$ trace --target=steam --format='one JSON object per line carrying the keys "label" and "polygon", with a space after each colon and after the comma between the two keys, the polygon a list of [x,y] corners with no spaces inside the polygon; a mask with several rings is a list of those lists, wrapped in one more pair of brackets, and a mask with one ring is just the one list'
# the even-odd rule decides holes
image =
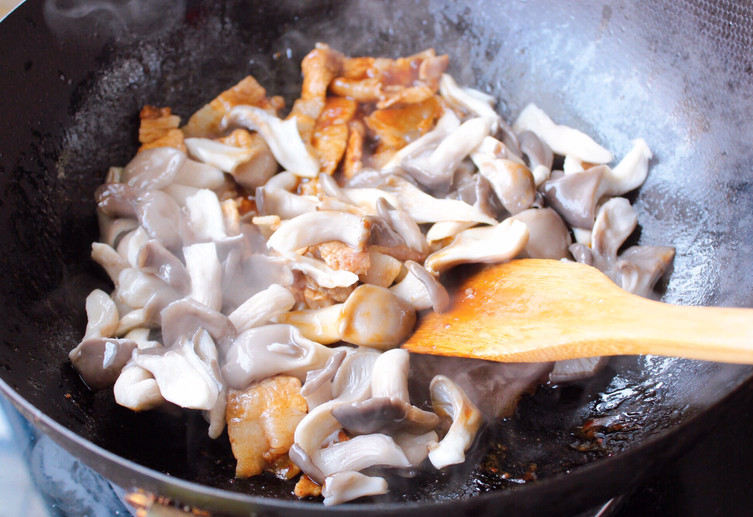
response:
{"label": "steam", "polygon": [[184,0],[47,0],[43,7],[44,18],[53,33],[61,39],[78,41],[94,41],[103,39],[130,40],[167,31],[171,27],[177,23],[182,23],[186,9]]}

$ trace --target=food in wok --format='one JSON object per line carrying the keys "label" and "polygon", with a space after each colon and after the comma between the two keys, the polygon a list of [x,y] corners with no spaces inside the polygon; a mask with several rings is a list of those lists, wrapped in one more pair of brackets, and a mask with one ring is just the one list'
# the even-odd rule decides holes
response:
{"label": "food in wok", "polygon": [[[243,478],[267,472],[295,482],[296,496],[322,496],[328,505],[387,492],[389,473],[409,477],[422,468],[446,469],[463,462],[484,424],[510,414],[519,395],[542,381],[563,382],[587,375],[604,363],[598,358],[530,365],[522,379],[479,386],[473,375],[500,376],[500,366],[486,363],[473,371],[453,368],[454,359],[413,356],[398,347],[414,328],[418,312],[445,310],[451,297],[441,281],[460,264],[501,262],[520,257],[572,260],[596,266],[626,290],[647,296],[673,259],[672,247],[623,245],[637,226],[637,215],[624,195],[640,186],[647,176],[651,150],[641,138],[615,166],[613,154],[577,129],[559,125],[533,103],[525,107],[511,126],[494,109],[494,99],[478,90],[462,87],[447,73],[448,57],[429,50],[404,58],[349,57],[320,43],[302,61],[303,86],[300,95],[283,119],[284,102],[249,76],[193,114],[185,124],[166,107],[145,106],[140,114],[139,153],[124,167],[112,167],[96,194],[101,240],[92,244],[92,258],[104,268],[115,286],[111,294],[95,289],[86,300],[88,323],[83,339],[69,356],[87,384],[94,389],[113,388],[116,402],[139,412],[169,404],[204,412],[213,439],[227,433],[237,462],[236,475]],[[429,397],[416,397],[408,387],[423,382]]]}

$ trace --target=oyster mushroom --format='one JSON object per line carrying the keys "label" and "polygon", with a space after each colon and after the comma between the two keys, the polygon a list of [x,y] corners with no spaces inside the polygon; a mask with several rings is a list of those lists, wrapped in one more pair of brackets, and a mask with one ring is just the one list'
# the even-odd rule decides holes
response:
{"label": "oyster mushroom", "polygon": [[144,191],[142,188],[134,187],[124,183],[105,183],[96,189],[95,194],[98,213],[113,218],[132,218],[136,216],[134,209],[134,205],[139,197]]}
{"label": "oyster mushroom", "polygon": [[102,337],[109,337],[113,336],[117,328],[119,320],[119,313],[115,303],[108,294],[99,289],[95,289],[87,296],[85,305],[87,317],[87,325],[83,339]]}
{"label": "oyster mushroom", "polygon": [[222,374],[229,387],[236,389],[244,389],[251,384],[275,375],[283,374],[297,377],[303,382],[307,371],[323,367],[335,351],[316,342],[306,339],[293,325],[273,324],[248,329],[237,336],[227,351],[222,368]]}
{"label": "oyster mushroom", "polygon": [[137,349],[137,345],[133,340],[105,337],[90,337],[82,340],[69,354],[71,362],[88,386],[94,389],[103,389],[113,385],[122,369],[131,357],[131,353]]}
{"label": "oyster mushroom", "polygon": [[438,444],[432,447],[428,455],[429,459],[434,467],[438,469],[465,461],[465,453],[471,445],[479,429],[484,421],[483,415],[467,396],[464,391],[448,378],[438,374],[432,379],[430,390],[433,410],[439,415],[448,417],[452,419],[452,423],[447,433]]}
{"label": "oyster mushroom", "polygon": [[332,386],[334,378],[336,374],[347,354],[347,349],[339,349],[330,357],[322,368],[308,371],[306,375],[306,379],[301,390],[301,394],[306,400],[310,410],[333,398]]}
{"label": "oyster mushroom", "polygon": [[472,157],[481,174],[489,181],[496,195],[506,210],[512,214],[516,214],[530,207],[535,200],[536,188],[534,177],[526,166],[509,159],[495,159],[481,153],[474,153]]}
{"label": "oyster mushroom", "polygon": [[407,247],[421,254],[427,253],[428,246],[424,236],[416,222],[405,212],[395,208],[384,198],[380,198],[376,203],[377,215],[385,221],[388,225],[403,241]]}
{"label": "oyster mushroom", "polygon": [[572,155],[585,162],[596,164],[606,164],[613,160],[612,153],[595,142],[591,137],[580,131],[564,125],[558,125],[542,110],[531,102],[521,112],[513,125],[514,130],[519,133],[528,130],[534,133],[555,153],[563,156]]}
{"label": "oyster mushroom", "polygon": [[416,223],[431,223],[441,221],[461,221],[491,224],[495,224],[496,220],[482,212],[481,210],[462,201],[450,199],[440,199],[424,192],[406,180],[396,176],[392,176],[387,179],[383,188],[397,199],[400,207],[411,216]]}
{"label": "oyster mushroom", "polygon": [[612,198],[601,206],[593,226],[592,243],[592,249],[596,259],[597,268],[608,269],[617,259],[618,250],[634,230],[637,224],[637,215],[627,199],[623,198]]}
{"label": "oyster mushroom", "polygon": [[297,120],[295,116],[283,121],[260,108],[249,106],[236,106],[229,111],[223,120],[223,126],[236,125],[242,125],[261,134],[278,163],[285,169],[298,176],[310,178],[314,178],[318,175],[320,166],[317,159],[310,154],[298,131]]}
{"label": "oyster mushroom", "polygon": [[542,185],[542,190],[546,203],[552,208],[556,210],[559,214],[570,226],[589,230],[593,228],[596,205],[602,195],[602,181],[606,168],[605,166],[597,166],[585,171],[550,179]]}
{"label": "oyster mushroom", "polygon": [[431,307],[436,312],[442,312],[447,309],[450,301],[449,294],[443,285],[430,273],[421,265],[413,261],[406,261],[405,266],[408,272],[400,282],[390,287],[391,291],[412,305],[417,312]]}
{"label": "oyster mushroom", "polygon": [[323,308],[289,312],[282,315],[278,318],[280,322],[294,325],[309,339],[326,344],[342,340],[349,343],[381,349],[393,348],[402,342],[413,329],[416,317],[413,307],[388,289],[363,283],[355,289],[344,303],[338,304]]}
{"label": "oyster mushroom", "polygon": [[273,233],[267,242],[268,248],[283,252],[291,252],[312,245],[333,240],[342,242],[356,249],[363,249],[369,237],[369,227],[361,217],[348,213],[324,211],[318,211],[302,214],[294,218],[283,222],[279,228]]}
{"label": "oyster mushroom", "polygon": [[186,198],[185,203],[185,208],[188,215],[188,219],[187,223],[191,230],[194,239],[201,242],[219,240],[224,239],[227,235],[224,225],[224,218],[221,205],[217,196],[213,191],[206,189],[200,189],[194,194]]}
{"label": "oyster mushroom", "polygon": [[227,316],[235,328],[238,333],[267,322],[276,316],[291,309],[295,304],[295,298],[288,289],[278,284],[272,284],[266,289],[259,292],[248,299]]}
{"label": "oyster mushroom", "polygon": [[186,219],[181,208],[173,198],[161,191],[153,190],[146,192],[137,199],[135,210],[140,224],[148,236],[158,240],[168,249],[175,249],[181,246],[184,240],[188,240],[190,234],[187,225]]}
{"label": "oyster mushroom", "polygon": [[388,170],[395,170],[399,168],[404,160],[410,159],[432,150],[449,134],[460,126],[460,120],[452,110],[445,110],[445,111],[435,125],[433,129],[398,150],[382,169]]}
{"label": "oyster mushroom", "polygon": [[426,259],[424,266],[430,273],[439,273],[456,265],[464,263],[494,263],[507,261],[518,255],[524,248],[527,243],[529,235],[527,225],[513,218],[509,218],[493,226],[468,229],[458,233],[449,245],[433,253]]}
{"label": "oyster mushroom", "polygon": [[359,472],[351,471],[339,472],[329,476],[325,480],[322,488],[323,504],[326,506],[336,505],[362,497],[384,494],[388,492],[388,485],[384,478],[372,476],[367,476]]}
{"label": "oyster mushroom", "polygon": [[165,346],[170,346],[182,336],[192,336],[200,329],[205,329],[216,342],[222,346],[229,340],[235,337],[236,331],[227,316],[204,305],[191,298],[182,298],[167,305],[160,313],[162,332],[162,339]]}
{"label": "oyster mushroom", "polygon": [[191,298],[212,310],[219,311],[222,305],[221,276],[221,265],[217,256],[217,250],[214,242],[192,244],[183,248],[186,270],[191,280]]}
{"label": "oyster mushroom", "polygon": [[142,411],[152,409],[160,406],[166,403],[166,402],[160,391],[156,380],[152,374],[147,370],[131,362],[124,366],[113,387],[113,392],[116,403],[120,405],[135,411]]}
{"label": "oyster mushroom", "polygon": [[142,246],[139,252],[137,262],[138,267],[143,271],[156,276],[178,292],[185,295],[190,292],[191,284],[191,279],[184,263],[177,257],[163,246],[159,241],[152,239]]}
{"label": "oyster mushroom", "polygon": [[529,209],[517,214],[513,217],[527,225],[529,232],[529,238],[524,250],[525,254],[531,258],[540,258],[557,259],[568,258],[568,253],[571,242],[570,234],[561,217],[552,208],[544,208],[540,209]]}
{"label": "oyster mushroom", "polygon": [[641,296],[649,296],[656,283],[670,266],[674,256],[674,249],[670,247],[658,246],[633,246],[622,252],[614,267],[620,275],[621,285],[623,289]]}
{"label": "oyster mushroom", "polygon": [[132,360],[134,364],[150,372],[154,377],[165,400],[185,408],[207,410],[211,410],[215,405],[220,394],[220,389],[211,370],[211,366],[198,356],[196,342],[183,335],[174,345],[168,348],[154,348],[143,350],[137,350],[133,355]]}
{"label": "oyster mushroom", "polygon": [[410,467],[410,463],[402,450],[391,437],[380,433],[356,436],[348,440],[335,443],[319,450],[314,461],[324,475],[329,476],[338,472],[351,471],[359,471],[375,466],[406,468]]}
{"label": "oyster mushroom", "polygon": [[247,188],[255,188],[262,185],[276,173],[278,165],[268,146],[261,141],[253,140],[250,147],[237,147],[205,138],[185,138],[185,144],[190,154],[203,162],[214,166],[223,171],[231,174],[239,184]]}
{"label": "oyster mushroom", "polygon": [[644,139],[637,139],[633,141],[633,147],[614,168],[607,169],[604,180],[604,195],[613,196],[617,196],[622,195],[635,189],[642,185],[646,178],[648,173],[648,164],[653,155]]}
{"label": "oyster mushroom", "polygon": [[305,256],[298,255],[294,253],[284,253],[283,256],[289,260],[288,264],[291,269],[300,271],[310,277],[320,286],[326,288],[348,287],[358,282],[359,278],[356,274],[350,271],[330,268],[324,261]]}
{"label": "oyster mushroom", "polygon": [[410,463],[413,468],[419,467],[426,459],[431,449],[439,440],[437,433],[433,429],[421,434],[416,434],[406,431],[397,433],[394,437],[395,441],[405,454]]}
{"label": "oyster mushroom", "polygon": [[549,146],[545,143],[532,131],[523,131],[519,136],[521,152],[528,158],[529,167],[533,176],[536,187],[538,187],[545,181],[549,179],[553,163],[553,154]]}
{"label": "oyster mushroom", "polygon": [[493,97],[476,90],[469,88],[461,88],[449,74],[442,74],[439,84],[439,90],[441,95],[449,105],[458,109],[485,119],[489,125],[492,134],[498,133],[503,122],[493,107],[494,101]]}
{"label": "oyster mushroom", "polygon": [[257,188],[255,192],[255,198],[259,215],[276,215],[283,219],[291,219],[305,213],[316,211],[320,203],[316,197],[310,196],[298,195],[280,188],[272,188],[268,185]]}

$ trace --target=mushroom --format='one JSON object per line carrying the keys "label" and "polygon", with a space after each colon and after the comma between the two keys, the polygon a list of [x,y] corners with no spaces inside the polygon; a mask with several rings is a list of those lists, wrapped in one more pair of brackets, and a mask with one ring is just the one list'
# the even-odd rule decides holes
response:
{"label": "mushroom", "polygon": [[649,296],[656,283],[667,270],[674,257],[674,249],[670,247],[658,246],[633,246],[622,252],[614,267],[620,275],[621,285],[623,289],[641,296]]}
{"label": "mushroom", "polygon": [[402,168],[412,176],[421,184],[432,190],[445,192],[449,190],[456,169],[462,160],[466,158],[481,142],[489,134],[490,126],[489,119],[478,117],[464,122],[457,128],[447,134],[432,152],[423,154],[407,159],[403,159],[401,163]]}
{"label": "mushroom", "polygon": [[214,407],[220,394],[220,389],[211,371],[211,367],[198,356],[195,341],[183,335],[174,345],[168,348],[155,348],[135,351],[132,358],[133,363],[148,371],[154,376],[162,395],[166,400],[184,408],[209,410]]}
{"label": "mushroom", "polygon": [[190,293],[191,283],[191,279],[184,263],[177,257],[163,246],[159,241],[152,239],[142,246],[138,254],[137,264],[140,269],[145,272],[154,275],[159,278],[169,286],[184,295]]}
{"label": "mushroom", "polygon": [[453,77],[448,74],[442,74],[439,84],[439,90],[441,95],[450,106],[485,119],[489,125],[492,134],[497,133],[500,129],[502,122],[501,118],[492,107],[494,103],[494,98],[477,90],[469,88],[462,88],[458,86]]}
{"label": "mushroom", "polygon": [[416,157],[433,149],[450,133],[455,130],[460,126],[460,121],[456,114],[451,110],[445,110],[435,125],[433,129],[399,149],[382,169],[388,170],[394,170],[399,168],[404,160],[410,159]]}
{"label": "mushroom", "polygon": [[521,112],[513,125],[516,132],[520,133],[527,130],[532,131],[555,153],[563,156],[572,155],[585,162],[596,164],[606,164],[613,160],[612,153],[595,142],[591,137],[580,131],[564,125],[558,125],[542,110],[531,102]]}
{"label": "mushroom", "polygon": [[648,173],[648,164],[653,155],[644,139],[637,139],[633,141],[633,147],[614,168],[607,169],[604,180],[604,195],[613,196],[622,195],[633,190],[642,185],[646,178]]}
{"label": "mushroom", "polygon": [[124,366],[113,387],[113,392],[116,403],[120,405],[135,411],[142,411],[151,409],[161,406],[166,402],[160,391],[156,380],[152,374],[147,370],[131,362]]}
{"label": "mushroom", "polygon": [[518,136],[520,143],[521,152],[527,157],[530,170],[533,176],[536,187],[538,187],[550,177],[553,161],[553,155],[552,151],[547,144],[542,141],[534,132],[525,130]]}
{"label": "mushroom", "polygon": [[363,283],[375,285],[382,287],[390,287],[402,271],[402,263],[397,259],[387,254],[378,251],[374,249],[368,249],[370,266],[366,273],[358,277]]}
{"label": "mushroom", "polygon": [[224,346],[227,341],[235,337],[236,331],[227,316],[204,305],[191,298],[182,298],[169,304],[160,312],[162,339],[165,346],[170,346],[182,336],[192,336],[200,329],[205,329],[220,346]]}
{"label": "mushroom", "polygon": [[408,271],[404,278],[398,283],[392,286],[390,290],[404,300],[410,303],[417,312],[431,307],[436,312],[443,312],[449,305],[450,300],[448,292],[442,284],[430,273],[421,265],[413,261],[406,261],[404,265]]}
{"label": "mushroom", "polygon": [[458,233],[449,245],[433,253],[425,260],[424,267],[433,274],[439,273],[456,265],[464,263],[494,263],[507,261],[518,255],[524,248],[528,240],[528,229],[525,224],[512,218],[508,218],[495,226],[471,228]]}
{"label": "mushroom", "polygon": [[496,220],[482,212],[481,210],[462,201],[450,199],[440,199],[424,192],[406,180],[396,176],[392,176],[387,179],[383,188],[389,193],[396,197],[401,208],[410,215],[416,223],[431,223],[441,221],[463,221],[490,224],[495,224]]}
{"label": "mushroom", "polygon": [[417,434],[424,433],[435,428],[439,422],[439,417],[433,413],[422,410],[401,399],[382,396],[384,397],[373,397],[363,401],[342,404],[332,409],[332,414],[346,431],[360,435],[369,435],[373,433],[390,433],[401,431]]}
{"label": "mushroom", "polygon": [[119,320],[119,313],[115,303],[108,294],[99,289],[95,289],[87,296],[85,305],[87,317],[87,325],[83,339],[102,337],[109,337],[113,336],[117,328]]}
{"label": "mushroom", "polygon": [[[117,246],[116,250],[119,255],[124,258],[131,267],[138,268],[138,257],[142,247],[151,239],[143,227],[139,226],[136,229],[123,236]],[[113,283],[117,286],[117,278],[113,278]]]}
{"label": "mushroom", "polygon": [[543,184],[542,190],[546,203],[558,212],[561,217],[572,227],[587,229],[593,228],[596,205],[602,195],[602,181],[606,168],[605,166],[597,166],[585,171],[550,179]]}
{"label": "mushroom", "polygon": [[289,261],[288,264],[291,269],[300,271],[310,277],[320,286],[325,288],[348,287],[358,282],[359,278],[356,274],[350,271],[333,269],[328,266],[324,261],[287,252],[282,254]]}
{"label": "mushroom", "polygon": [[312,196],[297,195],[281,188],[272,188],[268,185],[262,187],[258,187],[255,192],[255,198],[257,206],[257,210],[260,215],[276,215],[283,219],[291,219],[295,217],[308,212],[312,212],[318,209],[320,202],[316,197]]}
{"label": "mushroom", "polygon": [[252,130],[256,130],[264,139],[278,163],[285,169],[300,177],[314,178],[318,175],[320,166],[317,159],[310,154],[300,135],[297,125],[297,119],[295,115],[288,119],[283,121],[260,108],[249,106],[236,106],[229,111],[222,121],[224,126],[240,124]]}
{"label": "mushroom", "polygon": [[283,374],[297,377],[303,382],[307,371],[324,367],[328,359],[334,354],[334,350],[307,339],[293,325],[273,324],[248,329],[237,336],[227,351],[222,368],[222,374],[229,387],[236,389],[244,389],[252,383],[265,379],[274,375]]}
{"label": "mushroom", "polygon": [[191,281],[191,298],[216,312],[222,308],[221,274],[221,265],[217,256],[216,246],[214,242],[192,244],[182,248],[187,271]]}
{"label": "mushroom", "polygon": [[190,236],[183,211],[173,198],[158,189],[146,192],[139,197],[135,205],[136,213],[141,226],[150,237],[158,240],[169,249],[176,249]]}
{"label": "mushroom", "polygon": [[346,471],[359,471],[374,466],[405,468],[410,467],[410,463],[401,449],[390,436],[379,433],[360,435],[345,441],[334,443],[317,451],[314,461],[324,475],[329,476],[336,473]]}
{"label": "mushroom", "polygon": [[343,402],[350,402],[364,400],[371,394],[371,382],[374,365],[380,354],[373,349],[366,347],[360,347],[354,350],[350,349],[332,381],[332,394],[334,399]]}
{"label": "mushroom", "polygon": [[289,220],[283,222],[267,241],[268,248],[281,252],[286,251],[291,252],[311,245],[334,240],[342,242],[356,249],[363,249],[369,237],[369,227],[361,217],[349,213],[325,211],[316,211],[302,214]]}
{"label": "mushroom", "polygon": [[278,168],[278,164],[267,145],[261,140],[253,140],[250,147],[237,147],[205,138],[185,138],[185,144],[190,154],[203,162],[214,166],[223,171],[231,174],[239,184],[247,188],[255,188],[262,185],[275,174]]}
{"label": "mushroom", "polygon": [[98,212],[97,216],[101,239],[102,242],[114,248],[116,247],[123,236],[136,229],[139,225],[138,221],[135,217],[121,218],[113,218]]}
{"label": "mushroom", "polygon": [[601,206],[593,226],[592,249],[596,259],[596,265],[601,269],[607,269],[612,266],[617,259],[618,250],[634,230],[637,224],[637,215],[627,199],[618,197],[609,200]]}
{"label": "mushroom", "polygon": [[439,440],[437,433],[433,429],[421,434],[416,434],[406,431],[397,433],[394,437],[395,441],[405,454],[410,463],[413,468],[419,467],[426,459],[431,449]]}
{"label": "mushroom", "polygon": [[432,225],[426,233],[426,240],[431,245],[453,237],[463,231],[476,225],[477,223],[456,221],[440,221]]}
{"label": "mushroom", "polygon": [[324,498],[323,503],[326,506],[336,505],[362,497],[384,494],[388,492],[388,486],[385,478],[368,476],[354,471],[347,471],[345,472],[339,472],[329,476],[325,480],[322,489],[322,494]]}
{"label": "mushroom", "polygon": [[151,302],[150,308],[153,308],[158,311],[161,310],[154,306],[158,299],[170,302],[181,296],[171,288],[161,279],[151,274],[132,268],[126,268],[119,274],[115,292],[113,298],[117,301],[133,309],[144,308]]}
{"label": "mushroom", "polygon": [[186,159],[186,154],[177,149],[167,147],[146,150],[139,153],[126,165],[122,173],[122,181],[131,187],[139,189],[161,189],[173,183],[178,169],[182,166]]}
{"label": "mushroom", "polygon": [[295,304],[295,298],[291,292],[286,288],[278,284],[272,284],[268,288],[257,293],[243,303],[227,316],[235,328],[239,333],[269,321],[276,316],[291,309]]}
{"label": "mushroom", "polygon": [[500,210],[499,202],[495,198],[493,184],[483,175],[474,172],[460,173],[460,168],[455,176],[455,188],[448,194],[448,198],[460,200],[477,208],[490,217],[496,218]]}
{"label": "mushroom", "polygon": [[419,254],[423,254],[427,252],[428,248],[427,242],[416,221],[405,212],[395,208],[384,198],[380,198],[376,203],[376,207],[377,215],[387,223],[389,227],[401,238],[407,247],[418,252]]}
{"label": "mushroom", "polygon": [[105,183],[97,188],[95,192],[95,197],[98,213],[114,218],[132,218],[136,216],[134,209],[134,205],[139,196],[143,194],[143,189],[131,186],[124,183]]}
{"label": "mushroom", "polygon": [[594,259],[592,251],[590,247],[581,243],[574,243],[569,246],[569,250],[575,261],[581,263],[592,266],[594,265]]}
{"label": "mushroom", "polygon": [[333,380],[338,370],[347,354],[347,349],[339,349],[330,357],[322,368],[314,370],[309,370],[306,375],[306,379],[301,390],[301,394],[306,400],[310,410],[333,398],[333,394],[332,390]]}
{"label": "mushroom", "polygon": [[529,238],[524,250],[525,255],[531,258],[540,258],[557,259],[568,258],[568,252],[572,241],[567,227],[561,217],[552,208],[543,208],[541,209],[529,209],[515,215],[514,219],[525,223],[529,232]]}
{"label": "mushroom", "polygon": [[350,343],[384,350],[398,346],[413,329],[416,317],[412,306],[387,288],[364,284],[355,289],[344,303],[332,305],[324,308],[295,311],[283,314],[278,318],[280,322],[295,325],[308,339],[327,344],[341,340]]}
{"label": "mushroom", "polygon": [[534,178],[529,169],[524,165],[508,159],[493,158],[482,153],[473,153],[472,158],[480,172],[490,183],[496,195],[506,210],[512,214],[516,214],[530,207],[535,200],[536,188]]}
{"label": "mushroom", "polygon": [[137,348],[137,344],[131,340],[106,337],[90,337],[82,340],[69,354],[71,362],[88,386],[95,390],[110,387],[116,380],[122,369],[131,357],[131,353]]}
{"label": "mushroom", "polygon": [[194,239],[201,242],[207,241],[220,240],[227,237],[224,225],[224,219],[221,205],[217,196],[213,191],[206,189],[200,189],[194,194],[186,198],[185,203],[185,208],[188,215],[188,219],[187,223],[191,230]]}
{"label": "mushroom", "polygon": [[430,462],[438,469],[465,461],[465,452],[471,445],[477,432],[484,421],[482,414],[466,395],[464,391],[448,378],[442,375],[437,375],[431,380],[430,388],[432,407],[438,415],[452,418],[452,423],[447,433],[438,444],[432,447],[428,455]]}

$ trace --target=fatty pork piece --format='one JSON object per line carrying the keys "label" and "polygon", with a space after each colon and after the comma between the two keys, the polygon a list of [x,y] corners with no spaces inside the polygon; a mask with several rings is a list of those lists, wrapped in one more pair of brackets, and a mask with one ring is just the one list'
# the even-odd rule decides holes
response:
{"label": "fatty pork piece", "polygon": [[[294,441],[294,431],[307,412],[307,403],[300,393],[301,383],[296,377],[279,375],[254,384],[242,391],[230,390],[228,394],[226,416],[227,426],[233,454],[237,460],[236,476],[240,478],[255,476],[266,470],[278,473],[281,464],[289,463],[286,459],[287,453]],[[292,477],[288,471],[284,477]]]}

